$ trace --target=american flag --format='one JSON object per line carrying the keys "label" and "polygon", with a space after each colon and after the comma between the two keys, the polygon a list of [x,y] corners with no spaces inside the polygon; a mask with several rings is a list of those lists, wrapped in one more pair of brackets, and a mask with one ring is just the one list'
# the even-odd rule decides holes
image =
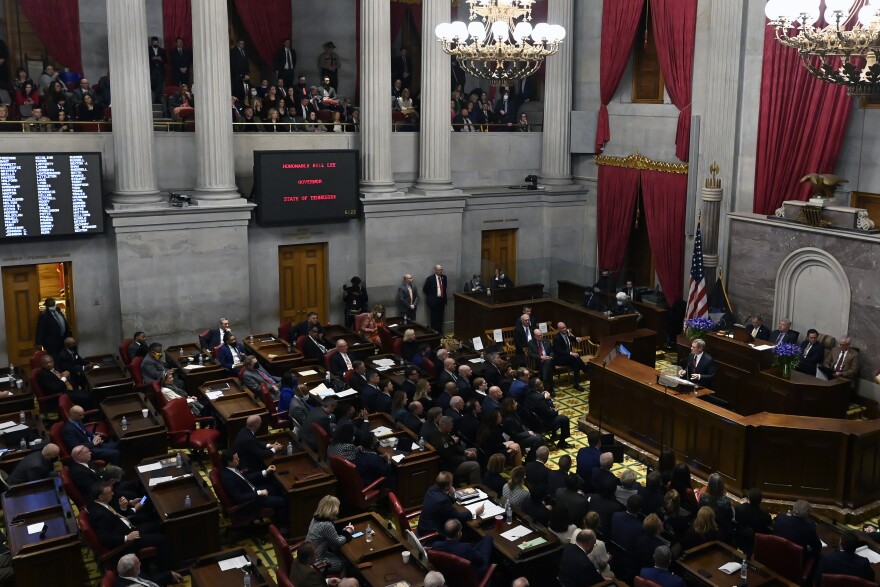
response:
{"label": "american flag", "polygon": [[704,265],[702,249],[702,241],[700,225],[698,221],[694,244],[690,274],[691,276],[690,281],[685,319],[701,317],[708,317],[707,295],[705,278],[704,273]]}

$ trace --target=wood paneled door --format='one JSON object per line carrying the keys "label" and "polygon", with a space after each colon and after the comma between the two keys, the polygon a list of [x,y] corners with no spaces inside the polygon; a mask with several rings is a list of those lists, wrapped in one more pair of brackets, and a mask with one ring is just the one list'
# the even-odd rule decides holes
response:
{"label": "wood paneled door", "polygon": [[[484,283],[489,283],[493,276],[496,268],[503,270],[508,277],[516,284],[517,280],[517,229],[503,229],[482,231],[481,248],[481,273]],[[467,280],[470,276],[462,276]]]}
{"label": "wood paneled door", "polygon": [[322,324],[329,322],[328,301],[328,263],[326,242],[300,245],[287,245],[279,247],[279,310],[281,322],[289,318],[294,324],[305,320],[309,312],[316,312]]}

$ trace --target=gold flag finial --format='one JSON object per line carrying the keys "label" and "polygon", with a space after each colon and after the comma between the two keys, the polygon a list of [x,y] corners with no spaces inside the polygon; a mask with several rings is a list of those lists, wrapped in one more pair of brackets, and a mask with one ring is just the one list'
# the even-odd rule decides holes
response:
{"label": "gold flag finial", "polygon": [[706,179],[705,184],[705,188],[720,189],[721,187],[721,179],[716,176],[720,172],[720,168],[716,162],[710,165],[709,169],[711,177]]}

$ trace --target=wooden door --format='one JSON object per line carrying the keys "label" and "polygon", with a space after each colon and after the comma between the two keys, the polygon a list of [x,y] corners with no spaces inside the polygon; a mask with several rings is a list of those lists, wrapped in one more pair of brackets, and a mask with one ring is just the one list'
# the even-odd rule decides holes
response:
{"label": "wooden door", "polygon": [[17,366],[27,365],[35,347],[36,324],[39,316],[40,292],[38,270],[36,265],[6,267],[2,268],[2,281],[6,326],[7,348],[9,361]]}
{"label": "wooden door", "polygon": [[279,246],[279,254],[280,322],[289,318],[294,324],[305,320],[309,312],[317,312],[321,323],[329,323],[328,300],[328,284],[327,243],[315,243],[313,244]]}
{"label": "wooden door", "polygon": [[[496,268],[502,269],[515,285],[517,281],[517,229],[494,230],[482,231],[481,256],[481,273],[484,283],[489,283],[493,276]],[[462,276],[467,280],[471,276]]]}

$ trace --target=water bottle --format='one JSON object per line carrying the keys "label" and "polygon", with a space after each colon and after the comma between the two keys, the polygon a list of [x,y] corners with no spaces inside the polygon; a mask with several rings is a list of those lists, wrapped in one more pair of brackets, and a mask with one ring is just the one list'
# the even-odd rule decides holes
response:
{"label": "water bottle", "polygon": [[748,561],[745,557],[742,561],[742,564],[740,572],[740,577],[743,581],[747,581],[748,575]]}
{"label": "water bottle", "polygon": [[418,445],[419,451],[424,451],[425,449],[425,442],[424,437],[420,437],[419,440]]}
{"label": "water bottle", "polygon": [[27,450],[27,442],[23,437],[20,442],[20,448],[22,451]]}
{"label": "water bottle", "polygon": [[192,506],[192,502],[191,498],[189,494],[187,494],[184,499],[184,508],[189,508]]}
{"label": "water bottle", "polygon": [[176,466],[182,469],[183,465],[183,460],[182,455],[179,451],[176,456]]}
{"label": "water bottle", "polygon": [[204,354],[200,353],[198,355],[198,364],[201,365],[203,364],[203,355]]}
{"label": "water bottle", "polygon": [[293,455],[294,449],[292,443],[293,442],[288,442],[287,449],[287,454],[288,456]]}
{"label": "water bottle", "polygon": [[512,524],[513,518],[512,508],[510,503],[511,502],[507,501],[505,507],[505,516],[506,522],[508,525]]}
{"label": "water bottle", "polygon": [[245,573],[243,583],[243,587],[251,587],[251,576],[245,570]]}
{"label": "water bottle", "polygon": [[366,528],[365,531],[365,539],[368,544],[372,542],[372,540],[374,532],[371,527],[372,526],[368,523]]}
{"label": "water bottle", "polygon": [[15,368],[13,364],[9,364],[9,376],[10,380],[16,379],[15,378]]}
{"label": "water bottle", "polygon": [[128,422],[127,417],[123,416],[121,420],[121,429],[124,431],[128,429]]}
{"label": "water bottle", "polygon": [[22,410],[19,415],[19,420],[20,424],[25,425],[26,425],[27,421],[26,418],[26,414],[24,410]]}

